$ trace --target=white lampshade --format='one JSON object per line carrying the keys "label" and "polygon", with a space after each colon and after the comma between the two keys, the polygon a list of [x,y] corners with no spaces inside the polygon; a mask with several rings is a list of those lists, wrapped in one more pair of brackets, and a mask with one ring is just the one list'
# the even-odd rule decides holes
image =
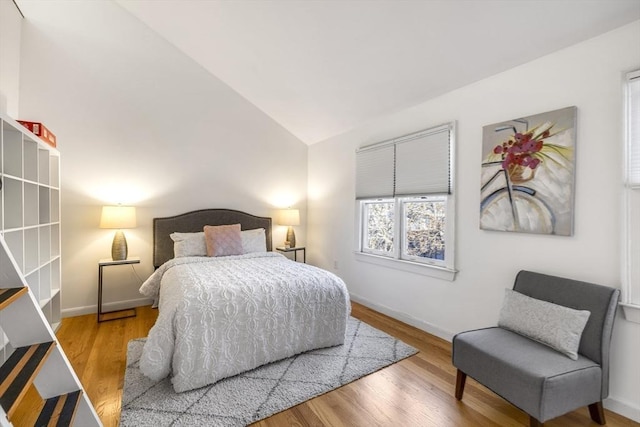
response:
{"label": "white lampshade", "polygon": [[279,219],[278,223],[281,225],[289,226],[300,225],[300,217],[298,209],[286,209],[280,211]]}
{"label": "white lampshade", "polygon": [[103,206],[100,224],[100,228],[116,229],[136,228],[136,212],[135,207],[127,206]]}

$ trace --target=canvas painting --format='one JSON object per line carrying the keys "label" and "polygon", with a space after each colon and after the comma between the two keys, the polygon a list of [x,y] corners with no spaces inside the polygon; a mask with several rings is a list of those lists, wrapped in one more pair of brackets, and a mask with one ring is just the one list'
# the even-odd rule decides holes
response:
{"label": "canvas painting", "polygon": [[481,177],[480,228],[486,230],[492,230],[569,236],[573,233],[575,155],[576,135],[576,106],[493,124],[483,127],[483,147]]}

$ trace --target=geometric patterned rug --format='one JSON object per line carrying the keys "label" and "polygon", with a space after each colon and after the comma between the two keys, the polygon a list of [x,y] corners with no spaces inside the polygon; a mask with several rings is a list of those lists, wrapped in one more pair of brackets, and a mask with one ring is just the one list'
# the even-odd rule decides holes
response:
{"label": "geometric patterned rug", "polygon": [[139,372],[138,363],[145,338],[129,341],[122,404],[120,427],[169,426],[208,426],[231,427],[245,426],[332,390],[417,353],[416,349],[352,317],[348,320],[345,345],[315,350],[284,359],[220,381],[212,385],[181,393],[175,393],[168,378],[158,382],[151,381]]}

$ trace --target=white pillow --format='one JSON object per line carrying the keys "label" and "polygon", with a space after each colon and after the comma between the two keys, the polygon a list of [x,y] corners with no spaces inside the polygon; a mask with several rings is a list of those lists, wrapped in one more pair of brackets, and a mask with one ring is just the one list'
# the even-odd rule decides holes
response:
{"label": "white pillow", "polygon": [[204,232],[188,233],[181,233],[175,232],[169,235],[174,242],[174,254],[175,258],[193,256],[207,256],[207,250]]}
{"label": "white pillow", "polygon": [[578,358],[577,352],[579,347],[581,336],[590,315],[590,311],[573,309],[541,300],[535,299],[510,289],[505,289],[505,296],[499,318],[498,326],[518,333],[548,346],[564,354],[574,360]]}
{"label": "white pillow", "polygon": [[266,243],[266,236],[264,227],[258,229],[246,230],[241,232],[241,236],[243,249],[244,253],[267,252]]}
{"label": "white pillow", "polygon": [[[185,233],[175,232],[169,235],[174,242],[174,258],[192,256],[207,256],[206,242],[204,232]],[[243,253],[266,252],[266,234],[264,228],[241,231],[241,236],[243,249]]]}

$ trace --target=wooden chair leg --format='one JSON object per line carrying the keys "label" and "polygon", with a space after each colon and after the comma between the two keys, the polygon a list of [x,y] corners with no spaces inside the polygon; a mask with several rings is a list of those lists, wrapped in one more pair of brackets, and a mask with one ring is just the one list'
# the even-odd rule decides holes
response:
{"label": "wooden chair leg", "polygon": [[530,416],[530,427],[543,427],[544,424],[532,416]]}
{"label": "wooden chair leg", "polygon": [[464,392],[464,390],[467,374],[458,369],[457,372],[456,383],[455,396],[457,400],[461,400]]}
{"label": "wooden chair leg", "polygon": [[588,407],[591,418],[593,421],[601,425],[605,425],[606,423],[604,411],[602,401],[597,402],[589,405]]}

